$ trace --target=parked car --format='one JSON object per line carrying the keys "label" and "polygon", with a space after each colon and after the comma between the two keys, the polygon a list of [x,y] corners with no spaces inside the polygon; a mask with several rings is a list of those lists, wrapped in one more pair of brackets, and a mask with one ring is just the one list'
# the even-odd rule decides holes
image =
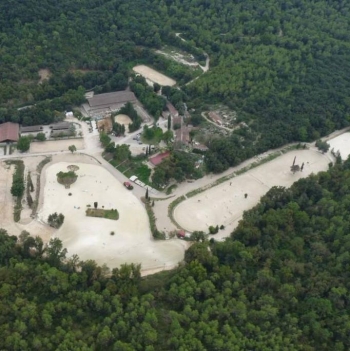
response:
{"label": "parked car", "polygon": [[125,187],[129,190],[132,190],[133,189],[133,185],[132,187],[131,183],[127,182],[125,182],[123,183]]}

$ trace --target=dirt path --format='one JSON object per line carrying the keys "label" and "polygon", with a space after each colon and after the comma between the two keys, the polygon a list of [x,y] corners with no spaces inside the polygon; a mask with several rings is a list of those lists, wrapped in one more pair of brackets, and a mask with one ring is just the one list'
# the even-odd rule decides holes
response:
{"label": "dirt path", "polygon": [[[206,61],[205,66],[199,65],[198,66],[202,69],[203,73],[189,82],[185,84],[186,86],[192,83],[197,80],[200,76],[209,71],[210,67],[210,59],[209,55],[205,52],[202,53],[206,56]],[[182,33],[176,33],[174,34],[182,40],[182,41],[186,42],[187,41],[183,38],[181,36]]]}
{"label": "dirt path", "polygon": [[214,125],[215,127],[223,129],[228,131],[231,132],[240,127],[237,126],[236,128],[231,129],[222,125],[217,124],[211,120],[207,117],[206,112],[202,112],[201,114],[204,119],[208,122]]}

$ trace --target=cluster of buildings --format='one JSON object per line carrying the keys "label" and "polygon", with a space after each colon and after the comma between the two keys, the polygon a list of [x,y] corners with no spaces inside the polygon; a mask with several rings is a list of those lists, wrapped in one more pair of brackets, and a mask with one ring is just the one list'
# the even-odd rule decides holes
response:
{"label": "cluster of buildings", "polygon": [[[191,125],[184,123],[184,119],[179,114],[175,107],[169,102],[167,104],[167,108],[172,119],[175,137],[175,145],[179,147],[186,146],[190,145],[192,140],[191,139],[190,132],[196,128]],[[205,145],[197,143],[192,145],[192,147],[202,151],[206,151],[209,149]]]}
{"label": "cluster of buildings", "polygon": [[0,143],[9,142],[17,142],[20,136],[26,136],[31,135],[35,137],[38,133],[44,133],[47,138],[53,137],[59,134],[67,134],[71,133],[72,123],[68,122],[61,122],[48,125],[23,126],[21,126],[17,123],[10,122],[6,122],[0,125]]}

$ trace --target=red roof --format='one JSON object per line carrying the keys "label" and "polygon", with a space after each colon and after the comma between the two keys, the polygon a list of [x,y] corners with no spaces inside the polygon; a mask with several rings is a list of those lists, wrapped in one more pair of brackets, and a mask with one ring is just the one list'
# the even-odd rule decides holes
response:
{"label": "red roof", "polygon": [[168,109],[172,116],[176,116],[174,117],[178,116],[178,112],[174,106],[169,102],[168,101],[166,105]]}
{"label": "red roof", "polygon": [[152,164],[156,166],[160,164],[163,160],[163,159],[168,157],[171,154],[169,153],[171,152],[167,151],[163,153],[161,153],[159,154],[149,159],[149,160]]}
{"label": "red roof", "polygon": [[18,123],[6,122],[7,123],[0,124],[0,142],[9,141],[18,141],[19,137],[19,125]]}

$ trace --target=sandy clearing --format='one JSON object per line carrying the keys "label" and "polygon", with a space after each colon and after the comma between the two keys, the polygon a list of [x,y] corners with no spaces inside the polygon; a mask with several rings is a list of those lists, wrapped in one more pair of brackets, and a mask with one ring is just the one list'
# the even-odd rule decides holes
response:
{"label": "sandy clearing", "polygon": [[[66,162],[60,162],[51,165],[44,169],[46,179],[43,194],[44,201],[38,216],[41,221],[46,221],[49,214],[56,212],[65,214],[65,222],[55,235],[62,240],[63,244],[68,250],[68,255],[77,254],[82,260],[93,259],[100,265],[107,264],[111,269],[125,263],[141,263],[143,270],[163,269],[175,265],[183,259],[186,244],[178,240],[160,241],[154,241],[151,236],[147,215],[143,206],[135,196],[120,183],[105,169],[96,165],[80,163],[73,163],[79,166],[78,179],[68,190],[56,182],[56,175],[60,170],[64,171],[70,163]],[[98,202],[99,207],[112,208],[117,208],[121,218],[117,221],[87,217],[85,216],[86,204],[93,205],[94,200]],[[114,236],[109,235],[111,231],[115,232]],[[67,196],[70,191],[73,196]]]}
{"label": "sandy clearing", "polygon": [[71,145],[75,145],[78,151],[84,148],[84,139],[80,138],[82,139],[71,139],[59,140],[51,141],[37,142],[33,142],[31,143],[29,152],[32,153],[55,152],[60,151],[67,151],[69,146]]}
{"label": "sandy clearing", "polygon": [[129,132],[129,124],[133,123],[132,122],[131,118],[127,115],[123,114],[117,114],[119,115],[115,116],[115,119],[114,119],[116,123],[120,124],[125,126],[126,132]]}
{"label": "sandy clearing", "polygon": [[160,54],[166,57],[184,65],[192,67],[196,67],[195,68],[199,66],[199,64],[198,62],[194,60],[193,55],[192,57],[192,61],[188,61],[188,59],[182,53],[174,51],[174,50],[170,53],[160,50],[156,50],[156,53]]}
{"label": "sandy clearing", "polygon": [[[289,186],[299,179],[320,171],[327,170],[330,160],[327,156],[315,151],[309,150],[300,150],[288,153],[256,168],[195,196],[181,203],[175,208],[174,217],[181,226],[189,231],[200,230],[207,232],[210,225],[224,225],[225,229],[215,236],[216,239],[227,237],[237,225],[242,216],[243,212],[250,209],[258,203],[261,197],[273,186]],[[290,167],[296,155],[296,164],[300,165],[304,162],[304,168],[303,172],[298,172],[293,175],[290,171]],[[247,199],[243,198],[246,192],[248,195]]]}
{"label": "sandy clearing", "polygon": [[350,154],[350,133],[344,133],[328,141],[330,145],[330,150],[334,149],[335,154],[338,150],[339,151],[342,159],[346,160]]}
{"label": "sandy clearing", "polygon": [[51,71],[48,69],[40,69],[38,72],[38,74],[40,78],[39,82],[38,83],[38,84],[42,84],[44,81],[49,79],[51,75]]}
{"label": "sandy clearing", "polygon": [[[13,198],[10,191],[12,184],[12,176],[15,170],[15,166],[11,166],[6,164],[5,162],[1,162],[0,171],[0,228],[7,229],[13,222],[13,209],[14,203]],[[13,233],[8,233],[11,235],[16,235]]]}
{"label": "sandy clearing", "polygon": [[147,79],[155,83],[157,83],[163,86],[172,86],[176,85],[176,81],[166,76],[147,66],[143,65],[138,65],[133,68],[133,71],[141,75]]}

